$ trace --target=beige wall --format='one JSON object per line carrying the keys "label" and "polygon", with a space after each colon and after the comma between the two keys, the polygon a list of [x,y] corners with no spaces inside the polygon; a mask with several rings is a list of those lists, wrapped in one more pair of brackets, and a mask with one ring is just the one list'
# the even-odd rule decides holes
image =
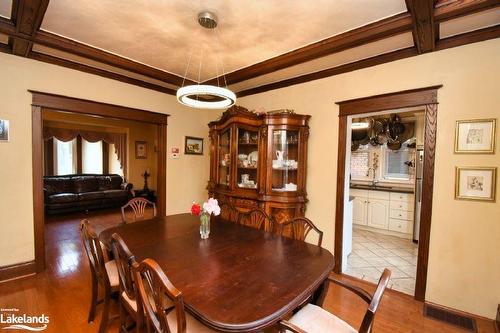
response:
{"label": "beige wall", "polygon": [[[207,122],[213,117],[213,111],[194,110],[183,107],[172,96],[88,74],[60,67],[2,53],[0,57],[0,119],[10,120],[10,143],[0,143],[0,266],[29,261],[34,259],[32,196],[31,109],[31,95],[28,89],[53,93],[170,114],[167,139],[169,153],[171,147],[175,146],[183,149],[183,139],[185,135],[204,137],[206,143],[208,139]],[[209,157],[206,148],[204,156],[183,155],[177,160],[167,159],[167,214],[174,214],[188,211],[193,200],[201,201],[206,198],[206,188],[209,172]]]}
{"label": "beige wall", "polygon": [[[135,189],[142,189],[144,183],[143,174],[146,169],[151,175],[148,179],[148,187],[153,190],[157,190],[156,180],[157,178],[157,151],[154,150],[157,146],[157,125],[133,121],[129,121],[107,118],[100,118],[82,115],[67,113],[48,111],[44,113],[44,124],[52,127],[75,128],[98,131],[104,131],[118,133],[126,133],[128,142],[127,155],[127,175],[125,175],[128,182],[133,184]],[[135,141],[147,141],[147,159],[135,159]]]}
{"label": "beige wall", "polygon": [[312,114],[309,147],[308,180],[308,190],[310,202],[306,213],[325,233],[324,246],[333,251],[337,158],[338,110],[337,101],[440,84],[444,85],[438,92],[439,105],[434,196],[428,279],[426,299],[430,301],[494,319],[497,305],[500,301],[500,199],[495,203],[486,203],[454,200],[454,168],[458,165],[500,166],[500,152],[498,146],[495,155],[455,155],[453,151],[455,120],[460,119],[500,117],[500,39],[488,41],[411,58],[328,78],[242,98],[237,103],[251,109],[262,107],[268,110],[292,107],[297,113]]}

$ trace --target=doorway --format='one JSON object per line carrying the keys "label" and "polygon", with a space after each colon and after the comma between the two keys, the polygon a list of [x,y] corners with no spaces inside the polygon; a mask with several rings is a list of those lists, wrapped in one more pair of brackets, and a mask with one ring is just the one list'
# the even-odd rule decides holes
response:
{"label": "doorway", "polygon": [[[423,158],[423,173],[422,177],[420,227],[417,233],[418,243],[418,254],[416,258],[415,299],[424,301],[427,277],[427,269],[432,209],[432,196],[434,173],[434,158],[436,134],[437,104],[437,91],[441,86],[432,87],[424,88],[345,101],[337,103],[340,107],[339,118],[338,157],[337,188],[335,232],[335,254],[342,254],[349,251],[349,242],[344,240],[352,239],[352,229],[348,222],[344,228],[345,220],[353,217],[347,208],[352,204],[350,197],[350,180],[351,124],[353,119],[372,114],[385,114],[404,109],[414,111],[418,109],[423,110],[425,128],[423,134],[423,148],[425,152],[425,158]],[[346,255],[335,255],[335,273],[342,273],[345,268],[348,260]],[[384,208],[382,204],[377,204],[375,208],[390,215],[390,207]],[[374,196],[387,195],[380,192],[373,192]],[[390,192],[387,198],[378,198],[390,202]],[[370,238],[365,234],[357,237]],[[370,176],[376,173],[372,171]],[[407,206],[405,211],[409,212]],[[401,199],[400,204],[405,200]]]}
{"label": "doorway", "polygon": [[36,272],[42,272],[45,268],[45,206],[43,190],[44,162],[44,145],[43,124],[44,114],[48,112],[69,112],[73,114],[140,122],[156,126],[157,138],[156,170],[158,215],[166,215],[166,155],[167,123],[168,115],[137,109],[63,96],[34,91],[30,91],[32,95],[32,150],[33,172],[33,195],[35,250],[35,264]]}

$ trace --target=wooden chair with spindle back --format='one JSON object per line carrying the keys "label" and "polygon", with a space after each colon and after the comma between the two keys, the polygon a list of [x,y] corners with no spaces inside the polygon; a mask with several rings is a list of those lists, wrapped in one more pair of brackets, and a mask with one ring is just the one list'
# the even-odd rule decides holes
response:
{"label": "wooden chair with spindle back", "polygon": [[212,333],[214,331],[205,326],[189,314],[185,312],[182,292],[174,287],[163,271],[154,259],[146,259],[139,264],[135,264],[134,267],[136,286],[144,314],[144,327],[148,333],[153,332],[161,332],[184,333],[188,332],[197,333]]}
{"label": "wooden chair with spindle back", "polygon": [[[153,210],[153,217],[157,216],[156,204],[146,199],[141,197],[137,197],[130,200],[128,203],[121,207],[122,215],[122,221],[125,223],[130,222],[134,222],[140,220],[145,219],[146,214],[146,210],[148,206],[152,206]],[[126,211],[128,208],[132,209],[133,217],[132,221],[128,221],[126,215]]]}
{"label": "wooden chair with spindle back", "polygon": [[[369,305],[361,324],[359,331],[356,330],[348,324],[336,316],[321,308],[324,299],[320,299],[320,307],[309,303],[301,309],[287,321],[281,321],[279,325],[280,333],[290,332],[297,333],[326,333],[330,332],[351,333],[371,333],[375,315],[391,275],[391,270],[384,269],[375,291],[372,296],[366,291],[349,283],[331,278],[327,281],[335,283],[349,290],[354,293],[362,299]],[[326,294],[327,290],[323,293]]]}
{"label": "wooden chair with spindle back", "polygon": [[314,230],[318,234],[318,238],[317,245],[321,246],[322,243],[323,233],[321,230],[316,227],[312,221],[304,217],[298,217],[286,222],[285,222],[280,225],[279,231],[280,235],[292,238],[293,239],[304,241],[311,230]]}
{"label": "wooden chair with spindle back", "polygon": [[136,288],[134,282],[133,267],[136,262],[135,258],[121,237],[116,233],[114,233],[111,240],[112,250],[119,277],[120,291],[120,332],[128,332],[127,321],[128,318],[132,318],[138,330],[142,327],[142,311],[137,311],[139,306]]}
{"label": "wooden chair with spindle back", "polygon": [[[104,301],[103,312],[99,329],[100,333],[106,332],[109,316],[109,305],[112,293],[119,290],[119,283],[117,267],[114,261],[105,262],[105,256],[103,250],[103,246],[99,240],[97,235],[91,228],[88,220],[83,220],[80,225],[81,229],[81,236],[83,243],[89,262],[91,273],[92,288],[91,295],[91,303],[88,318],[88,322],[93,322],[95,315],[97,305]],[[104,290],[104,296],[103,300],[98,300],[98,296],[99,284]]]}
{"label": "wooden chair with spindle back", "polygon": [[220,216],[223,220],[235,223],[238,223],[239,216],[239,212],[232,204],[228,202],[225,202],[220,205],[221,212]]}
{"label": "wooden chair with spindle back", "polygon": [[239,224],[266,231],[271,232],[273,231],[274,225],[272,218],[263,210],[260,208],[254,208],[246,212],[240,211],[238,221]]}

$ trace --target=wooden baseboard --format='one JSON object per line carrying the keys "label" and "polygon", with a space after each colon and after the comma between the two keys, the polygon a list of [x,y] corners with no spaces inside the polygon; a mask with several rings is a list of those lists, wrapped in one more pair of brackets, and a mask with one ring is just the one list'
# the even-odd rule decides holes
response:
{"label": "wooden baseboard", "polygon": [[7,266],[0,267],[0,282],[4,282],[4,281],[13,279],[36,273],[36,265],[34,260],[29,262],[20,263]]}
{"label": "wooden baseboard", "polygon": [[[441,305],[430,302],[424,302],[424,315],[426,315],[426,307],[436,309],[442,313],[449,319],[459,321],[463,318],[469,318],[475,322],[479,320],[485,322],[492,322],[495,320],[481,316],[473,314],[463,311],[451,308]],[[454,323],[446,320],[446,318],[434,318],[439,319],[445,321],[449,323],[454,324]],[[474,329],[476,326],[474,322]],[[478,330],[472,330],[475,332]]]}

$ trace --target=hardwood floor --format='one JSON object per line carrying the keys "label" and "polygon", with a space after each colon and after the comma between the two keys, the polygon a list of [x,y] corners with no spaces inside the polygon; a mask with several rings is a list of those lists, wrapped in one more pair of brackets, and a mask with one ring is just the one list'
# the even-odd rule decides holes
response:
{"label": "hardwood floor", "polygon": [[[46,332],[97,332],[100,319],[101,306],[98,307],[96,320],[90,324],[86,323],[90,298],[90,275],[88,262],[81,244],[79,232],[80,219],[88,218],[98,230],[117,224],[121,219],[119,209],[87,215],[81,213],[63,217],[52,217],[47,219],[46,228],[46,238],[47,270],[37,275],[0,283],[0,308],[19,308],[19,314],[36,315],[46,314],[50,320]],[[422,303],[414,300],[409,296],[388,289],[383,299],[374,324],[373,333],[387,333],[404,332],[413,333],[440,332],[444,333],[461,332],[470,332],[435,320],[424,317],[422,313]],[[343,319],[354,327],[359,327],[366,307],[362,301],[351,293],[332,284],[326,299],[325,308]],[[495,333],[493,321],[477,321],[478,333]],[[109,326],[108,332],[117,332],[119,322],[115,319]],[[371,290],[372,285],[362,281],[354,281],[358,285]],[[335,277],[353,281],[349,277],[334,275]],[[117,313],[117,307],[113,303],[112,313]]]}

